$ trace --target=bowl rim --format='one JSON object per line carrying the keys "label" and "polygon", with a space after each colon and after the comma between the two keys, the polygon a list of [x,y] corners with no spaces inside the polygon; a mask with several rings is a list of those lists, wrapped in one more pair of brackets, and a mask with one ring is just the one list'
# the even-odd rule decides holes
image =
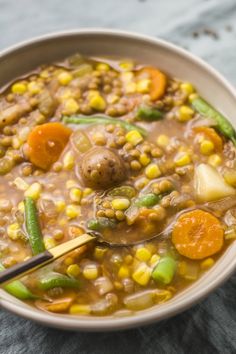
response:
{"label": "bowl rim", "polygon": [[[122,330],[145,325],[163,320],[173,316],[189,308],[201,300],[230,277],[236,267],[236,257],[234,262],[232,262],[230,266],[226,267],[207,287],[204,287],[191,297],[190,296],[184,301],[171,305],[165,309],[160,305],[156,311],[151,308],[145,311],[138,312],[128,317],[117,318],[107,317],[96,318],[92,317],[91,320],[75,317],[67,317],[62,315],[52,314],[41,311],[36,311],[33,307],[26,308],[22,307],[20,301],[13,302],[13,298],[4,291],[0,291],[0,305],[4,308],[20,316],[51,327],[70,330],[91,331],[105,331]],[[151,36],[123,30],[104,28],[85,28],[81,29],[74,29],[52,32],[48,34],[37,36],[20,42],[0,51],[0,59],[17,51],[60,37],[84,35],[105,35],[109,37],[117,37],[143,41],[169,49],[174,53],[191,61],[206,70],[221,83],[234,98],[236,101],[236,90],[218,71],[208,64],[202,59],[182,48],[165,40],[157,38]],[[8,295],[4,298],[4,294]]]}

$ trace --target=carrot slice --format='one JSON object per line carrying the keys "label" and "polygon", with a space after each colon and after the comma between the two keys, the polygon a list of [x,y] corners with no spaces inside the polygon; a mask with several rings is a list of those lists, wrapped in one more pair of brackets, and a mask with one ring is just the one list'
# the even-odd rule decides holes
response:
{"label": "carrot slice", "polygon": [[172,241],[176,248],[179,253],[184,256],[193,260],[202,259],[212,255],[218,252],[222,248],[223,244],[223,239],[224,233],[223,228],[220,222],[216,217],[209,213],[202,210],[196,209],[197,210],[190,211],[183,214],[179,217],[174,227],[172,234]]}
{"label": "carrot slice", "polygon": [[167,83],[167,79],[165,75],[160,71],[154,68],[150,67],[146,67],[142,69],[141,69],[140,73],[143,74],[143,73],[148,75],[151,80],[150,96],[152,101],[158,100],[159,99],[164,95],[166,88]]}
{"label": "carrot slice", "polygon": [[27,141],[29,149],[28,148],[29,159],[34,165],[45,170],[49,169],[52,164],[57,161],[60,155],[68,142],[70,135],[72,131],[60,123],[53,122],[40,125],[35,127],[29,135]]}
{"label": "carrot slice", "polygon": [[222,152],[223,148],[223,143],[222,139],[213,128],[201,126],[197,127],[195,127],[193,128],[194,132],[198,133],[202,133],[202,134],[213,142],[215,146],[217,152]]}

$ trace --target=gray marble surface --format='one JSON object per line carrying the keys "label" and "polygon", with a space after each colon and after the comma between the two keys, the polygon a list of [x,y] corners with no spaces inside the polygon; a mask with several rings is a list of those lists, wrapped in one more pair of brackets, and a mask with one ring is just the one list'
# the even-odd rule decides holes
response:
{"label": "gray marble surface", "polygon": [[[227,77],[232,83],[236,85],[236,0],[230,0],[119,0],[67,0],[0,0],[0,49],[34,36],[59,30],[87,27],[106,27],[130,30],[163,38],[188,49],[201,57],[211,64]],[[0,310],[0,353],[5,354],[40,353],[45,354],[58,353],[99,353],[103,354],[138,353],[146,354],[159,353],[177,354],[188,353],[209,354],[213,353],[230,354],[236,352],[236,276],[233,276],[226,284],[210,295],[207,299],[186,312],[171,319],[154,325],[124,332],[92,334],[67,332],[46,328],[26,320],[17,317],[4,310]]]}

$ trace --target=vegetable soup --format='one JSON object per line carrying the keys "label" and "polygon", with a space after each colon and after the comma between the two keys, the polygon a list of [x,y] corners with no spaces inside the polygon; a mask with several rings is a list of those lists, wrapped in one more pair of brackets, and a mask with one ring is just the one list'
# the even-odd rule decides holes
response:
{"label": "vegetable soup", "polygon": [[104,58],[85,58],[77,54],[62,62],[47,66],[43,66],[3,88],[0,97],[0,271],[85,233],[99,233],[107,242],[94,241],[81,247],[26,277],[5,285],[6,291],[44,311],[82,315],[102,316],[107,315],[124,316],[167,301],[195,281],[214,264],[230,242],[236,238],[236,133],[229,121],[202,98],[191,83],[170,77],[158,69],[128,60],[116,60]]}

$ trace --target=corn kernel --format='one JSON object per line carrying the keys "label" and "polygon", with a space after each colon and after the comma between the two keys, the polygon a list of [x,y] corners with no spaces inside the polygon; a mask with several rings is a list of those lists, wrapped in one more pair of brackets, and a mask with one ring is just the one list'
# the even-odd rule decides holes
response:
{"label": "corn kernel", "polygon": [[184,276],[187,274],[187,263],[184,261],[182,261],[178,263],[178,270],[177,270],[179,275]]}
{"label": "corn kernel", "polygon": [[127,209],[130,205],[130,201],[126,198],[115,198],[117,199],[113,199],[111,203],[113,208],[117,210],[123,210]]}
{"label": "corn kernel", "polygon": [[114,104],[118,102],[120,98],[119,96],[114,94],[111,94],[107,96],[107,102],[110,104]]}
{"label": "corn kernel", "polygon": [[87,315],[91,313],[91,307],[89,305],[79,304],[74,304],[70,306],[69,312],[71,315],[78,314],[83,315]]}
{"label": "corn kernel", "polygon": [[145,263],[141,263],[137,269],[136,269],[132,275],[133,280],[139,284],[139,285],[146,286],[148,283],[150,279],[151,274],[151,270]]}
{"label": "corn kernel", "polygon": [[34,183],[28,187],[28,188],[25,192],[25,194],[24,192],[25,197],[30,197],[34,199],[35,200],[36,200],[40,197],[42,189],[42,188],[41,184],[40,184],[36,182]]}
{"label": "corn kernel", "polygon": [[150,163],[151,159],[144,153],[142,154],[141,154],[139,159],[140,163],[144,166],[146,166]]}
{"label": "corn kernel", "polygon": [[73,264],[74,261],[72,257],[66,257],[64,261],[64,264],[68,266],[72,264]]}
{"label": "corn kernel", "polygon": [[141,261],[146,262],[151,258],[151,253],[148,249],[144,247],[141,247],[137,249],[135,255],[137,259]]}
{"label": "corn kernel", "polygon": [[17,223],[12,223],[14,224],[10,224],[7,228],[7,233],[9,237],[11,240],[15,240],[19,239],[20,233],[19,235],[21,228],[20,230],[20,225]]}
{"label": "corn kernel", "polygon": [[125,92],[128,94],[132,94],[136,92],[137,90],[137,86],[135,82],[127,82],[125,85]]}
{"label": "corn kernel", "polygon": [[175,161],[176,166],[181,167],[187,165],[191,163],[191,158],[189,154],[187,153],[180,153],[176,156]]}
{"label": "corn kernel", "polygon": [[66,206],[65,201],[61,200],[56,200],[58,201],[55,201],[56,210],[57,212],[61,212],[64,211],[64,210]]}
{"label": "corn kernel", "polygon": [[98,63],[96,66],[96,70],[101,71],[109,71],[110,70],[110,66],[108,64],[104,63]]}
{"label": "corn kernel", "polygon": [[74,167],[75,159],[73,153],[70,151],[68,151],[65,155],[63,159],[63,165],[64,169],[69,170],[70,170]]}
{"label": "corn kernel", "polygon": [[153,254],[149,262],[149,264],[152,268],[153,267],[157,264],[160,259],[160,256],[157,254]]}
{"label": "corn kernel", "polygon": [[58,80],[61,85],[65,86],[69,84],[73,78],[71,74],[68,72],[65,71],[61,72],[58,76]]}
{"label": "corn kernel", "polygon": [[201,143],[200,146],[200,152],[205,155],[207,155],[211,154],[214,150],[214,143],[212,141],[204,139]]}
{"label": "corn kernel", "polygon": [[127,133],[125,137],[127,142],[133,144],[131,145],[135,146],[141,142],[143,141],[143,137],[142,136],[139,132],[140,131],[134,130],[132,130]]}
{"label": "corn kernel", "polygon": [[121,278],[128,278],[130,275],[130,271],[128,267],[126,266],[121,266],[119,269],[118,273],[118,277]]}
{"label": "corn kernel", "polygon": [[159,147],[164,147],[168,146],[168,145],[170,142],[170,140],[168,136],[163,134],[161,135],[159,135],[156,141],[157,145],[161,146]]}
{"label": "corn kernel", "polygon": [[85,266],[85,268],[83,270],[83,275],[86,279],[91,280],[93,280],[97,278],[98,276],[98,269],[96,265],[90,265],[92,264]]}
{"label": "corn kernel", "polygon": [[31,93],[33,95],[35,95],[39,93],[42,89],[42,85],[41,84],[36,82],[37,81],[34,81],[30,82],[27,86],[27,88],[30,94]]}
{"label": "corn kernel", "polygon": [[152,163],[150,164],[146,167],[145,172],[146,177],[150,179],[154,179],[160,176],[161,174],[161,172],[159,166],[156,164]]}
{"label": "corn kernel", "polygon": [[19,94],[21,95],[25,93],[27,89],[27,86],[23,83],[19,83],[21,82],[13,84],[12,88],[11,89],[12,93]]}
{"label": "corn kernel", "polygon": [[72,204],[68,204],[70,205],[67,205],[66,210],[66,215],[69,219],[73,219],[74,218],[81,215],[81,210],[80,206]]}
{"label": "corn kernel", "polygon": [[215,262],[213,258],[208,258],[204,260],[203,260],[200,265],[201,269],[207,269],[213,266]]}
{"label": "corn kernel", "polygon": [[25,210],[24,203],[23,201],[22,201],[18,204],[17,209],[23,214]]}
{"label": "corn kernel", "polygon": [[19,149],[22,144],[22,141],[16,136],[15,135],[12,139],[12,147],[15,149]]}
{"label": "corn kernel", "polygon": [[189,95],[193,93],[194,92],[194,88],[191,83],[187,82],[185,82],[181,84],[180,87],[181,91],[183,91],[185,93]]}
{"label": "corn kernel", "polygon": [[13,182],[13,183],[16,187],[18,190],[25,191],[29,188],[29,184],[24,181],[21,177],[16,177],[14,181]]}
{"label": "corn kernel", "polygon": [[94,252],[94,256],[96,259],[100,259],[99,260],[103,258],[106,253],[108,249],[104,247],[102,247],[96,246]]}
{"label": "corn kernel", "polygon": [[132,61],[128,60],[124,61],[123,61],[119,63],[120,68],[125,71],[129,71],[133,70],[134,66],[134,63]]}
{"label": "corn kernel", "polygon": [[98,94],[94,94],[89,100],[89,106],[94,109],[98,111],[104,111],[106,107],[106,102],[102,96]]}
{"label": "corn kernel", "polygon": [[189,99],[188,97],[190,103],[194,102],[192,101],[198,98],[199,97],[198,94],[194,93],[193,93],[189,95]]}
{"label": "corn kernel", "polygon": [[58,222],[58,225],[61,227],[65,227],[63,226],[67,225],[67,219],[65,218],[60,218]]}
{"label": "corn kernel", "polygon": [[41,71],[40,73],[40,77],[44,79],[47,79],[49,77],[49,73],[48,70],[44,69],[46,70]]}
{"label": "corn kernel", "polygon": [[66,274],[73,277],[77,277],[80,273],[80,267],[76,264],[73,264],[69,265],[66,271],[68,273]]}
{"label": "corn kernel", "polygon": [[128,83],[128,82],[132,81],[132,80],[134,77],[134,73],[130,71],[125,71],[127,72],[122,72],[121,75],[121,79],[124,83]]}
{"label": "corn kernel", "polygon": [[193,118],[194,113],[193,109],[189,108],[191,107],[186,106],[182,106],[179,108],[178,115],[178,120],[182,122],[185,122]]}
{"label": "corn kernel", "polygon": [[75,181],[77,180],[67,180],[66,183],[66,189],[76,188],[78,185],[79,184]]}
{"label": "corn kernel", "polygon": [[129,265],[133,262],[133,258],[132,255],[128,254],[126,257],[125,255],[124,262]]}
{"label": "corn kernel", "polygon": [[85,188],[83,191],[83,197],[89,196],[89,195],[93,193],[93,190],[90,188]]}
{"label": "corn kernel", "polygon": [[208,160],[208,164],[209,164],[214,167],[219,167],[217,166],[221,165],[222,161],[221,157],[217,154],[213,154],[209,156]]}
{"label": "corn kernel", "polygon": [[151,80],[149,79],[143,79],[137,82],[137,92],[145,94],[145,93],[149,93],[151,84]]}
{"label": "corn kernel", "polygon": [[79,109],[79,105],[78,104],[74,98],[69,98],[64,101],[64,106],[63,113],[68,115],[76,113]]}
{"label": "corn kernel", "polygon": [[43,241],[44,241],[45,248],[47,249],[47,250],[52,248],[55,247],[57,243],[56,242],[53,238],[49,237],[45,237]]}
{"label": "corn kernel", "polygon": [[81,189],[77,188],[72,188],[70,191],[69,195],[71,200],[74,202],[80,203],[82,195],[82,193]]}

